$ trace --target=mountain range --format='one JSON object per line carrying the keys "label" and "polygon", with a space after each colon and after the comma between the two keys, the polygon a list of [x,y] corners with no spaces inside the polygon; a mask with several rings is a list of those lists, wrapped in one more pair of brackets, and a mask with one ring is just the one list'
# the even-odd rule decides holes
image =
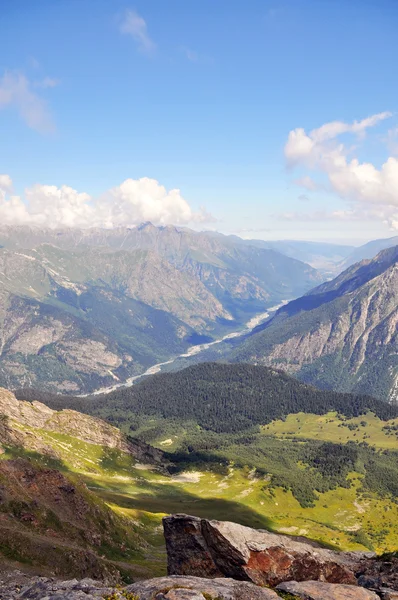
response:
{"label": "mountain range", "polygon": [[310,266],[273,250],[260,248],[217,234],[198,233],[173,227],[155,227],[148,223],[133,229],[48,230],[25,227],[1,227],[0,236],[0,383],[10,388],[39,385],[63,392],[85,392],[138,375],[150,366],[185,352],[193,344],[237,330],[249,319],[270,306],[301,294],[323,280],[323,276]]}
{"label": "mountain range", "polygon": [[[308,242],[246,240],[213,232],[198,232],[173,226],[157,227],[146,223],[131,229],[46,229],[35,227],[0,227],[0,383],[8,388],[33,387],[73,394],[86,393],[120,384],[143,373],[152,366],[185,355],[190,347],[237,333],[255,316],[271,307],[293,298],[265,325],[257,327],[249,337],[233,339],[233,353],[221,346],[200,354],[194,360],[214,360],[220,351],[227,360],[251,362],[277,367],[322,388],[371,394],[394,403],[398,394],[396,350],[396,247],[389,247],[376,257],[351,265],[329,282],[325,279],[361,254],[371,254],[381,246],[393,245],[395,239],[377,240],[360,248]],[[192,361],[188,356],[169,368],[180,368]],[[310,263],[322,266],[315,270]]]}

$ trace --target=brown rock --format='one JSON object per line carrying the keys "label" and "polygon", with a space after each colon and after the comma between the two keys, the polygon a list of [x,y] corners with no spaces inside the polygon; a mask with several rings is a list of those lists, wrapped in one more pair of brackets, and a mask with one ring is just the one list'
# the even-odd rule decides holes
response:
{"label": "brown rock", "polygon": [[300,581],[317,580],[335,583],[357,585],[355,574],[363,554],[357,553],[341,553],[322,548],[320,545],[302,538],[274,534],[263,530],[256,530],[233,523],[207,520],[182,514],[165,517],[163,521],[168,557],[168,575],[189,575],[205,577],[229,577],[239,580],[251,581],[259,585],[275,586],[281,582],[293,580]]}
{"label": "brown rock", "polygon": [[200,600],[209,596],[218,600],[279,600],[278,595],[274,591],[258,587],[251,583],[238,581],[224,578],[208,579],[196,577],[172,576],[152,579],[135,583],[127,587],[127,591],[133,593],[141,600],[191,600]]}
{"label": "brown rock", "polygon": [[277,590],[291,594],[303,600],[379,600],[379,597],[373,592],[356,586],[333,584],[316,581],[308,581],[304,582],[288,581],[277,586]]}

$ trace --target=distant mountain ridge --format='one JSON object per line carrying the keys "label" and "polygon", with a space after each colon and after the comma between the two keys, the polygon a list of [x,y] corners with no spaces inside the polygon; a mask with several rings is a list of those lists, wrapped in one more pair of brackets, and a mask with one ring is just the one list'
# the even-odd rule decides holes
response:
{"label": "distant mountain ridge", "polygon": [[346,259],[342,261],[338,267],[341,271],[356,263],[366,259],[373,259],[380,251],[398,245],[398,236],[394,236],[390,238],[383,238],[371,241],[354,249],[347,257]]}
{"label": "distant mountain ridge", "polygon": [[323,280],[322,276],[309,265],[285,256],[273,250],[257,248],[219,234],[198,233],[185,228],[155,227],[148,223],[133,229],[52,230],[33,227],[0,227],[0,369],[0,384],[12,388],[29,385],[66,392],[88,392],[140,374],[150,366],[183,353],[198,339],[211,339],[239,328],[254,315],[281,301],[301,294]]}
{"label": "distant mountain ridge", "polygon": [[232,358],[237,361],[245,361],[282,368],[303,380],[323,388],[370,394],[393,403],[398,402],[398,246],[383,251],[372,260],[366,260],[351,267],[332,281],[322,284],[302,297],[281,308],[272,320],[249,336],[239,348],[233,351]]}

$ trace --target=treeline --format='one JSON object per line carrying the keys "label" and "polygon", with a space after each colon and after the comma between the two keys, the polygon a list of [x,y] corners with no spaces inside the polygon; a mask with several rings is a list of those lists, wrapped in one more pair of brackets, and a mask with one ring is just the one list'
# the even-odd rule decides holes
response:
{"label": "treeline", "polygon": [[243,364],[202,363],[175,373],[164,373],[153,376],[129,388],[122,388],[109,394],[85,398],[61,396],[30,390],[20,390],[15,393],[19,399],[39,400],[55,409],[69,408],[107,418],[117,414],[154,415],[169,419],[183,419],[197,422],[202,428],[219,432],[238,432],[260,424],[265,424],[293,413],[303,412],[321,415],[333,410],[347,417],[354,417],[371,411],[384,421],[398,416],[398,408],[373,397],[321,390],[300,382],[280,371],[266,367]]}

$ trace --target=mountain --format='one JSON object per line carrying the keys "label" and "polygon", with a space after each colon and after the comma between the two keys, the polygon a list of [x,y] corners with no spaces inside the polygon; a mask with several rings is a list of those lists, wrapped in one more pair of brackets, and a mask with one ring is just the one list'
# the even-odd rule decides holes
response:
{"label": "mountain", "polygon": [[[164,260],[178,271],[199,279],[209,292],[221,302],[225,310],[230,311],[233,319],[262,310],[265,303],[270,302],[274,304],[308,290],[322,280],[322,276],[308,265],[268,248],[258,248],[239,239],[212,232],[197,232],[184,228],[178,228],[173,226],[157,227],[149,223],[130,229],[122,228],[107,230],[94,228],[86,230],[71,229],[65,230],[40,229],[29,227],[0,227],[0,245],[17,251],[36,248],[44,243],[53,245],[69,252],[89,248],[107,248],[113,252],[130,252],[139,250],[153,253]],[[152,281],[152,295],[157,287]]]}
{"label": "mountain", "polygon": [[338,267],[341,272],[350,266],[365,259],[372,259],[380,252],[385,249],[398,245],[398,235],[390,238],[384,238],[371,241],[355,249],[342,261]]}
{"label": "mountain", "polygon": [[398,246],[383,251],[372,260],[366,260],[349,268],[335,279],[320,286],[280,309],[272,320],[256,329],[232,354],[232,361],[246,361],[281,368],[296,375],[300,379],[326,389],[370,394],[393,403],[398,402],[398,361],[397,356],[398,338],[397,334],[398,312]]}
{"label": "mountain", "polygon": [[88,392],[140,374],[149,367],[183,353],[193,344],[210,340],[240,328],[247,320],[267,307],[303,293],[322,280],[322,276],[310,266],[271,250],[252,247],[218,234],[197,233],[189,230],[145,224],[133,229],[58,230],[23,227],[0,227],[0,384],[12,388],[29,385],[66,392]]}

